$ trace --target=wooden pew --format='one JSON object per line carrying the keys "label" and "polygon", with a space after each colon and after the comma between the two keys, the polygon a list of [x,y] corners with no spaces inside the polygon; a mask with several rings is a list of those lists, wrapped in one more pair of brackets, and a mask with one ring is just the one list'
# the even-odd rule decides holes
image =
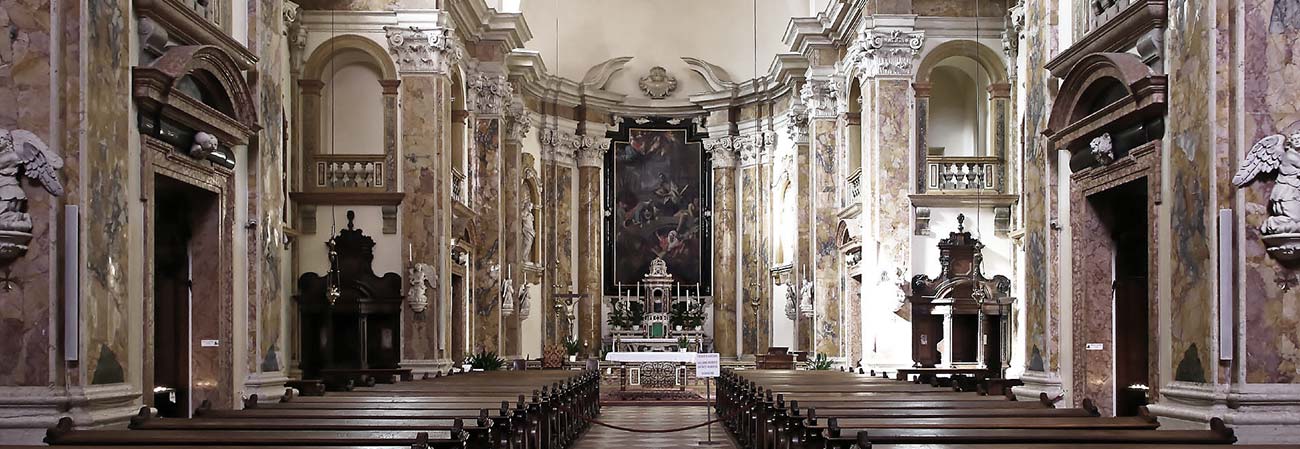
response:
{"label": "wooden pew", "polygon": [[224,431],[218,432],[159,430],[72,430],[72,419],[64,417],[56,427],[47,431],[45,442],[51,445],[78,446],[93,445],[128,446],[157,446],[161,445],[196,446],[222,445],[229,446],[273,446],[296,445],[325,446],[401,446],[415,448],[466,448],[469,434],[459,429],[440,431],[323,431],[268,432],[260,431]]}

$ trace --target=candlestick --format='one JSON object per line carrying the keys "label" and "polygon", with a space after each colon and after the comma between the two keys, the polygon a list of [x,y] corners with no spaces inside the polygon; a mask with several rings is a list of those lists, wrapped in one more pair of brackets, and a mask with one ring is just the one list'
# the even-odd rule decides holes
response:
{"label": "candlestick", "polygon": [[408,243],[408,262],[413,262],[413,244]]}

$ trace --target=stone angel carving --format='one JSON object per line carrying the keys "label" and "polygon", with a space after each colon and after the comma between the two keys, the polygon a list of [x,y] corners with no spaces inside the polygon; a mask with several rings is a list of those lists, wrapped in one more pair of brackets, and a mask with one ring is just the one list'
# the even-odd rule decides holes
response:
{"label": "stone angel carving", "polygon": [[785,313],[787,318],[792,321],[796,320],[798,316],[798,292],[796,292],[795,284],[782,284],[777,288],[783,292],[785,299]]}
{"label": "stone angel carving", "polygon": [[[412,312],[421,313],[426,310],[429,302],[427,291],[430,285],[436,285],[436,278],[433,274],[433,267],[424,263],[416,263],[409,268],[408,275],[409,287],[407,293],[407,300]],[[436,286],[434,288],[436,294]]]}
{"label": "stone angel carving", "polygon": [[526,282],[521,285],[517,294],[517,312],[516,312],[521,320],[529,318],[531,310],[529,284]]}
{"label": "stone angel carving", "polygon": [[33,222],[27,211],[27,198],[19,179],[25,177],[38,183],[53,196],[62,196],[64,189],[56,173],[64,164],[60,156],[49,149],[43,141],[30,131],[0,129],[0,262],[8,261],[25,254],[32,237]]}
{"label": "stone angel carving", "polygon": [[814,313],[814,284],[810,281],[805,281],[801,287],[800,313],[805,317],[813,317]]}
{"label": "stone angel carving", "polygon": [[1271,254],[1280,260],[1291,261],[1300,259],[1300,132],[1287,135],[1274,135],[1263,138],[1252,147],[1232,181],[1235,186],[1242,187],[1248,185],[1262,175],[1277,172],[1276,184],[1273,188],[1269,200],[1269,216],[1260,230]]}
{"label": "stone angel carving", "polygon": [[514,302],[515,298],[515,293],[512,279],[508,279],[502,282],[501,293],[501,309],[503,314],[507,316],[514,314],[515,310],[515,306]]}

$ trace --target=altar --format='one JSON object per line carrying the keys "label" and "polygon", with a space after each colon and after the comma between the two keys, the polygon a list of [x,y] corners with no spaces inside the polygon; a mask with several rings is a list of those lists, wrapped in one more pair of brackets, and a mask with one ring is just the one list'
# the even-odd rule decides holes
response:
{"label": "altar", "polygon": [[606,361],[619,363],[620,381],[620,391],[626,391],[629,385],[650,389],[670,389],[675,386],[678,391],[684,391],[688,374],[687,365],[695,363],[697,352],[610,352],[605,356]]}
{"label": "altar", "polygon": [[711,311],[710,298],[697,294],[700,290],[698,284],[683,286],[677,283],[667,269],[666,263],[657,257],[650,265],[650,270],[638,284],[617,284],[617,295],[606,298],[609,304],[606,320],[607,326],[603,341],[606,350],[616,352],[670,352],[689,351],[704,352],[712,349],[711,331],[705,328]]}

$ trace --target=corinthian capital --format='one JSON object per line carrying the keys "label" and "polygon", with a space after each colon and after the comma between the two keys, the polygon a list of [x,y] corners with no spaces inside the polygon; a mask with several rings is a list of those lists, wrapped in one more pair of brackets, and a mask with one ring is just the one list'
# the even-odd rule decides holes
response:
{"label": "corinthian capital", "polygon": [[809,79],[802,87],[800,93],[801,100],[807,107],[809,115],[813,118],[823,118],[834,117],[836,113],[838,97],[838,89],[834,82],[828,79]]}
{"label": "corinthian capital", "polygon": [[795,100],[785,114],[787,131],[793,141],[797,144],[806,144],[808,141],[808,132],[809,116],[807,108],[802,101]]}
{"label": "corinthian capital", "polygon": [[469,89],[467,97],[469,109],[480,114],[489,115],[503,115],[507,99],[512,96],[513,91],[505,74],[497,73],[480,72],[470,76],[467,85]]}
{"label": "corinthian capital", "polygon": [[533,119],[531,115],[520,99],[516,99],[506,112],[506,139],[517,142],[524,140],[531,128]]}
{"label": "corinthian capital", "polygon": [[596,138],[585,136],[581,136],[580,141],[580,145],[577,151],[578,158],[577,161],[579,167],[602,167],[604,163],[604,156],[610,147],[611,143],[610,139]]}
{"label": "corinthian capital", "polygon": [[404,73],[446,73],[451,64],[460,57],[460,48],[455,45],[450,30],[442,28],[424,29],[413,27],[385,27],[389,49],[399,70]]}
{"label": "corinthian capital", "polygon": [[734,168],[737,163],[737,154],[734,147],[733,137],[729,136],[723,136],[723,137],[704,139],[702,143],[706,152],[709,152],[712,156],[712,165],[714,169],[723,168]]}
{"label": "corinthian capital", "polygon": [[900,30],[886,31],[869,30],[860,34],[859,38],[860,44],[864,49],[863,53],[867,60],[866,72],[869,76],[886,77],[910,77],[913,73],[914,62],[924,45],[925,35],[924,31],[904,31]]}

